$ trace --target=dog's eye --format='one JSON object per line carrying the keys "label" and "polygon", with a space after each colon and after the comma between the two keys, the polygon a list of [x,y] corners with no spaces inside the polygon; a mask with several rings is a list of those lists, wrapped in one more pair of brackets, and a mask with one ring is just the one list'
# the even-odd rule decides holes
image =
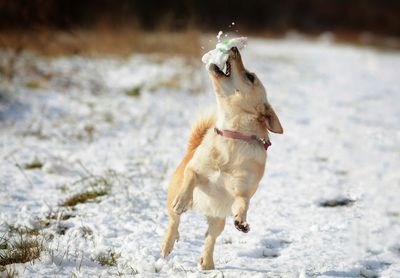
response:
{"label": "dog's eye", "polygon": [[255,78],[254,75],[248,72],[246,72],[246,76],[251,83],[254,83]]}

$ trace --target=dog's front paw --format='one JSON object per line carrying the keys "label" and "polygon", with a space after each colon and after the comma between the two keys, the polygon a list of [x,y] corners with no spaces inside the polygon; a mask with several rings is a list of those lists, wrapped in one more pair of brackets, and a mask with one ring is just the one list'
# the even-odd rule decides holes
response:
{"label": "dog's front paw", "polygon": [[187,194],[179,194],[175,199],[173,202],[172,207],[175,212],[179,215],[186,211],[191,207],[192,203],[192,197]]}
{"label": "dog's front paw", "polygon": [[248,223],[246,221],[242,221],[235,219],[234,224],[237,230],[242,231],[240,232],[248,233],[250,231],[250,227]]}

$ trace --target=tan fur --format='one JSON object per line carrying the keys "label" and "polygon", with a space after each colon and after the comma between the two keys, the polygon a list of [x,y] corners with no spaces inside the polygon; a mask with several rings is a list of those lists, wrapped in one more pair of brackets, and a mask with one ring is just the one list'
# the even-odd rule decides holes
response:
{"label": "tan fur", "polygon": [[197,148],[201,143],[205,134],[208,130],[214,126],[215,122],[215,115],[209,115],[209,116],[202,118],[197,122],[192,131],[189,141],[187,150],[185,155],[182,161],[175,172],[168,188],[167,207],[172,209],[172,202],[176,196],[177,192],[180,188],[183,180],[183,174],[187,164],[192,159],[193,155]]}
{"label": "tan fur", "polygon": [[170,220],[167,232],[164,238],[164,242],[162,248],[162,253],[163,257],[167,256],[172,250],[175,241],[179,239],[179,231],[178,233],[179,219],[180,217],[173,211],[172,206],[172,202],[176,197],[181,187],[183,180],[184,175],[184,171],[187,165],[192,158],[195,151],[202,141],[204,136],[209,129],[215,125],[215,119],[214,115],[210,115],[199,120],[196,124],[192,131],[189,141],[187,151],[182,161],[175,172],[168,187],[167,200],[167,205],[168,213]]}
{"label": "tan fur", "polygon": [[232,49],[229,55],[229,62],[231,66],[231,73],[230,77],[222,76],[216,71],[209,71],[217,99],[217,112],[216,117],[211,116],[200,120],[194,129],[190,138],[187,153],[173,176],[168,189],[167,208],[170,221],[161,248],[162,257],[168,256],[172,250],[175,242],[179,237],[178,228],[181,214],[192,207],[206,216],[209,226],[206,235],[205,244],[201,264],[202,270],[214,269],[213,252],[216,239],[224,229],[226,216],[233,215],[236,228],[243,232],[249,232],[249,226],[246,220],[250,200],[256,191],[263,175],[266,161],[266,152],[258,141],[247,142],[219,136],[213,130],[214,125],[222,129],[257,135],[262,138],[268,138],[268,130],[277,133],[282,133],[283,129],[275,112],[267,100],[265,89],[259,80],[254,75],[254,83],[246,77],[246,72],[238,50]]}

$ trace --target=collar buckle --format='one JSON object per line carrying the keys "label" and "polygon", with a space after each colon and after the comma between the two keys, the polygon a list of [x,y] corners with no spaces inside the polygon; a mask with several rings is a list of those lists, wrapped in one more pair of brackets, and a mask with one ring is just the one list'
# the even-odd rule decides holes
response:
{"label": "collar buckle", "polygon": [[269,147],[272,145],[269,139],[268,140],[265,138],[257,138],[257,142],[258,140],[263,146],[266,151],[268,148]]}
{"label": "collar buckle", "polygon": [[265,144],[267,144],[267,142],[265,138],[257,138],[258,141],[264,145]]}

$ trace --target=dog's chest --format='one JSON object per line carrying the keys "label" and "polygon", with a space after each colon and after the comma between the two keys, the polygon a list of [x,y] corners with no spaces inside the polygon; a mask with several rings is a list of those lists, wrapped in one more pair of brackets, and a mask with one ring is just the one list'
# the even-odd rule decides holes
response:
{"label": "dog's chest", "polygon": [[202,162],[200,166],[201,170],[201,176],[203,177],[203,181],[218,190],[223,189],[232,194],[232,195],[239,191],[246,191],[246,189],[253,186],[258,183],[262,175],[266,158],[265,153],[260,153],[258,149],[251,146],[246,146],[239,145],[239,147],[223,148],[213,147],[201,158]]}
{"label": "dog's chest", "polygon": [[266,152],[258,145],[245,142],[238,142],[227,140],[209,135],[205,139],[194,155],[188,166],[192,168],[197,174],[196,184],[193,196],[193,207],[200,212],[206,215],[218,217],[226,217],[231,213],[231,209],[235,196],[240,195],[252,196],[256,190],[259,182],[263,174],[266,160]]}
{"label": "dog's chest", "polygon": [[241,192],[250,190],[257,183],[258,185],[257,175],[254,171],[241,163],[231,163],[228,168],[223,166],[225,165],[220,165],[220,167],[214,167],[207,172],[208,184],[213,188],[217,190],[226,190],[231,196],[236,195],[237,192]]}

